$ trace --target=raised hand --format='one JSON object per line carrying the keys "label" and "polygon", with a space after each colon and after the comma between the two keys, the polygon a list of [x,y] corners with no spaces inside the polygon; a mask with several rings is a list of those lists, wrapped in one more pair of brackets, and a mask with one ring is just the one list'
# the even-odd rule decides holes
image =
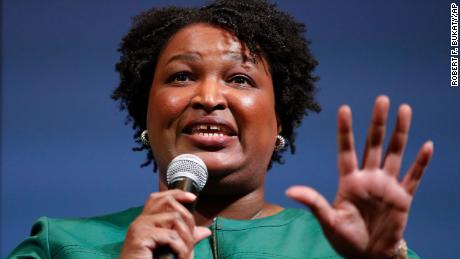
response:
{"label": "raised hand", "polygon": [[180,259],[193,258],[193,248],[196,243],[210,235],[211,233],[209,229],[202,227],[196,227],[194,219],[192,215],[181,203],[190,203],[197,199],[195,195],[176,189],[162,192],[154,193],[150,195],[144,206],[143,212],[133,221],[128,230],[120,257],[120,258],[141,259],[152,259],[154,251],[161,246],[168,246],[175,251]]}
{"label": "raised hand", "polygon": [[385,96],[380,96],[376,99],[361,167],[359,167],[354,144],[351,110],[347,105],[341,106],[338,112],[338,157],[339,185],[335,200],[331,206],[323,196],[313,189],[305,186],[294,186],[288,189],[286,193],[289,197],[303,203],[310,208],[319,221],[326,236],[336,251],[347,258],[388,258],[394,255],[399,242],[403,237],[403,233],[406,226],[410,207],[413,197],[424,171],[428,164],[433,152],[433,144],[430,140],[422,146],[414,162],[402,180],[398,180],[404,150],[408,136],[412,112],[410,106],[404,104],[399,107],[396,125],[383,161],[382,160],[382,150],[389,107],[389,99]]}

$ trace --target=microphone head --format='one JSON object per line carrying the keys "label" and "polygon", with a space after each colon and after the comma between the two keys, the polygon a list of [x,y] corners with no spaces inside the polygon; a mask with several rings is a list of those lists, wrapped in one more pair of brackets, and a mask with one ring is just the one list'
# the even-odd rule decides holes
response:
{"label": "microphone head", "polygon": [[208,173],[207,168],[204,162],[197,156],[190,154],[183,154],[176,157],[172,160],[168,166],[167,172],[166,176],[167,184],[170,185],[175,182],[184,178],[188,178],[192,180],[199,193],[203,189],[206,183],[208,177]]}

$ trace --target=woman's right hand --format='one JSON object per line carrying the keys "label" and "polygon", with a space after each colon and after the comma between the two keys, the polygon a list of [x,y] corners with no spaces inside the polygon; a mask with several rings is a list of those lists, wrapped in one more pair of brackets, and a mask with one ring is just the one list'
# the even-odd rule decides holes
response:
{"label": "woman's right hand", "polygon": [[145,204],[142,212],[131,224],[128,230],[122,250],[120,258],[141,259],[151,259],[155,250],[162,246],[168,246],[175,251],[180,259],[193,258],[193,248],[196,243],[205,238],[211,235],[211,231],[204,227],[196,227],[193,215],[180,203],[192,203],[197,198],[194,194],[175,189],[151,194]]}

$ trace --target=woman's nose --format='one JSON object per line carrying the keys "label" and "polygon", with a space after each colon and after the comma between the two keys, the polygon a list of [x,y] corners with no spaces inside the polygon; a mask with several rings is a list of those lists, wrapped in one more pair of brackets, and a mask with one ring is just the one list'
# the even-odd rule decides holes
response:
{"label": "woman's nose", "polygon": [[203,109],[208,112],[211,112],[215,110],[223,110],[227,108],[227,104],[226,99],[222,91],[222,87],[218,81],[209,79],[203,81],[195,88],[195,92],[192,98],[191,102],[192,108],[197,109]]}

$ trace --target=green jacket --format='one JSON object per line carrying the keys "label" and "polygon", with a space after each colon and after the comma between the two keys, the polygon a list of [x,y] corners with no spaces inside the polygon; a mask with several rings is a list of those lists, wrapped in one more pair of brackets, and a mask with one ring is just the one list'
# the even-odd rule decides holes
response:
{"label": "green jacket", "polygon": [[[234,220],[217,217],[210,227],[213,234],[196,245],[194,250],[195,258],[206,259],[218,258],[223,259],[235,258],[246,259],[265,258],[263,259],[302,258],[332,259],[334,258],[343,258],[337,254],[328,242],[314,216],[306,211],[295,209],[284,209],[283,211],[275,215],[264,218],[251,220]],[[83,258],[87,259],[98,258],[118,258],[129,225],[141,212],[143,208],[139,207],[117,213],[98,217],[78,219],[53,219],[42,217],[33,226],[30,237],[21,243],[11,254],[8,258]],[[410,258],[419,258],[413,252],[409,251]]]}

